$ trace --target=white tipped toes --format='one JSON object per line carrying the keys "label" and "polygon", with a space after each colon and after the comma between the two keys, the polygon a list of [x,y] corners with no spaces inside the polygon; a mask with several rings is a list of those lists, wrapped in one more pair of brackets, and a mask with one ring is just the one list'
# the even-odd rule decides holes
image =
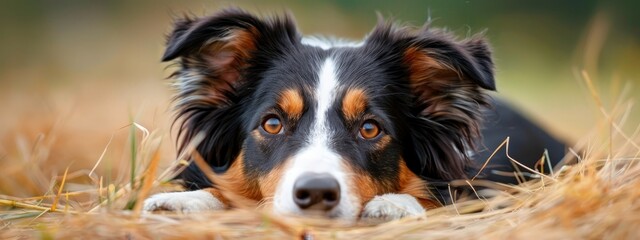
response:
{"label": "white tipped toes", "polygon": [[394,220],[409,216],[419,216],[424,214],[425,210],[415,197],[407,194],[386,194],[382,195],[376,196],[364,206],[362,213],[362,218],[373,218],[387,220]]}
{"label": "white tipped toes", "polygon": [[147,212],[162,210],[186,213],[225,209],[226,206],[218,199],[208,192],[203,190],[199,190],[195,191],[162,193],[156,194],[145,200],[144,203],[143,210]]}

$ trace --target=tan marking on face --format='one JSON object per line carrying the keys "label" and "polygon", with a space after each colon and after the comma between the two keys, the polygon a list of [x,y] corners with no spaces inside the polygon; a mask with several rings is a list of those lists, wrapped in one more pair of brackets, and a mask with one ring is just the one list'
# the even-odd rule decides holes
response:
{"label": "tan marking on face", "polygon": [[342,102],[342,110],[345,118],[352,121],[358,118],[366,109],[368,99],[366,94],[363,89],[357,88],[353,89],[348,89]]}
{"label": "tan marking on face", "polygon": [[272,169],[266,176],[260,177],[259,181],[260,189],[261,193],[264,198],[272,198],[275,194],[278,185],[281,179],[285,174],[284,170],[289,169],[289,165],[292,163],[291,159],[287,159],[285,163],[278,166]]}
{"label": "tan marking on face", "polygon": [[264,141],[264,137],[260,132],[258,129],[251,131],[251,135],[255,140],[260,141]]}
{"label": "tan marking on face", "polygon": [[[232,193],[230,194],[253,200],[258,201],[262,199],[262,196],[259,189],[258,184],[255,180],[247,179],[244,169],[244,152],[241,152],[238,156],[234,161],[226,172],[215,179],[215,183],[219,189],[223,190],[223,195],[227,192]],[[228,195],[227,198],[231,198]]]}
{"label": "tan marking on face", "polygon": [[381,188],[375,183],[373,179],[370,175],[356,169],[348,164],[344,164],[347,174],[349,177],[348,184],[350,194],[355,194],[358,198],[360,202],[360,206],[364,206],[364,204],[368,202],[376,196],[380,194]]}
{"label": "tan marking on face", "polygon": [[385,149],[389,145],[391,141],[391,137],[388,135],[384,135],[384,136],[380,138],[380,139],[375,145],[375,150],[377,151],[381,151]]}
{"label": "tan marking on face", "polygon": [[302,97],[298,91],[293,89],[286,89],[281,93],[280,98],[278,102],[279,107],[292,118],[297,119],[301,117],[303,112],[304,106],[304,101]]}
{"label": "tan marking on face", "polygon": [[350,192],[356,195],[360,201],[361,206],[363,206],[376,196],[389,193],[402,194],[407,194],[416,198],[421,205],[426,209],[433,209],[442,205],[437,201],[435,199],[428,189],[427,182],[423,180],[411,171],[406,165],[404,160],[400,158],[397,180],[397,184],[384,184],[376,182],[373,177],[366,173],[356,169],[348,164],[344,164],[349,179]]}
{"label": "tan marking on face", "polygon": [[400,159],[399,171],[398,176],[398,189],[400,194],[407,194],[412,196],[416,198],[425,209],[432,209],[441,206],[441,204],[435,200],[429,190],[427,182],[423,180],[411,171],[406,165],[404,159]]}

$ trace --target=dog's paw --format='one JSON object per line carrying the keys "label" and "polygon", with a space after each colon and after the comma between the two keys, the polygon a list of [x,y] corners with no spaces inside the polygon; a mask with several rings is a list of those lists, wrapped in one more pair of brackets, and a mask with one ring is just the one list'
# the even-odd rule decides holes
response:
{"label": "dog's paw", "polygon": [[418,216],[424,214],[425,210],[414,196],[406,194],[385,194],[383,195],[376,196],[364,206],[361,216],[363,218],[371,218],[387,220],[388,221],[398,219],[409,216]]}
{"label": "dog's paw", "polygon": [[154,195],[144,201],[143,210],[147,212],[165,210],[186,213],[215,210],[223,210],[226,206],[209,192],[202,190],[198,190],[196,191],[161,193]]}

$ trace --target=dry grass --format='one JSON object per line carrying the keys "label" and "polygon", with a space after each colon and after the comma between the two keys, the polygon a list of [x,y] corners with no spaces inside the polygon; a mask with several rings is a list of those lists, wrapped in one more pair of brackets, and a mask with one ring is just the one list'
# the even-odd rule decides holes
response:
{"label": "dry grass", "polygon": [[[130,124],[126,148],[130,148],[128,159],[129,168],[123,166],[115,168],[121,175],[115,178],[103,171],[96,170],[98,165],[105,164],[104,154],[111,146],[111,140],[92,168],[65,172],[50,179],[40,170],[47,168],[33,164],[46,164],[47,152],[51,151],[52,144],[46,136],[34,144],[22,163],[3,167],[5,173],[16,178],[2,177],[3,182],[12,179],[20,181],[0,184],[10,193],[43,192],[39,197],[14,197],[7,194],[0,195],[0,239],[31,238],[75,238],[79,237],[120,238],[260,238],[307,237],[344,239],[363,238],[387,239],[398,238],[457,238],[468,239],[480,236],[506,238],[606,238],[610,239],[633,238],[640,234],[640,168],[639,159],[640,151],[638,130],[624,133],[621,126],[625,124],[631,104],[620,101],[609,111],[604,106],[586,71],[580,73],[603,119],[590,135],[583,137],[574,149],[583,149],[580,154],[574,153],[581,160],[577,164],[559,169],[547,176],[516,186],[502,186],[493,199],[462,202],[427,212],[425,216],[384,223],[360,222],[343,222],[324,219],[304,219],[275,216],[266,211],[249,208],[240,208],[229,211],[187,215],[166,213],[149,215],[140,213],[141,200],[153,192],[174,190],[178,187],[161,180],[168,179],[174,166],[159,167],[162,135],[157,132],[151,132],[136,122]],[[471,180],[470,184],[482,184]]]}
{"label": "dry grass", "polygon": [[[0,147],[0,239],[40,238],[44,239],[93,238],[144,239],[173,238],[204,239],[219,238],[258,238],[413,239],[475,239],[479,237],[506,239],[520,238],[551,239],[565,238],[576,239],[633,239],[640,235],[640,160],[640,127],[628,122],[632,104],[623,95],[609,108],[605,107],[599,93],[587,73],[583,71],[576,74],[584,83],[603,119],[575,145],[574,149],[581,149],[580,153],[572,152],[580,159],[577,164],[559,169],[534,181],[515,186],[501,186],[493,199],[462,202],[429,211],[423,216],[384,223],[366,222],[343,222],[325,219],[295,218],[275,216],[265,211],[247,207],[227,211],[187,215],[167,213],[161,214],[140,214],[141,199],[155,192],[175,190],[180,188],[167,182],[175,166],[183,162],[183,156],[171,161],[161,158],[173,155],[165,145],[170,142],[161,129],[150,131],[141,123],[135,121],[112,134],[111,139],[97,150],[95,140],[82,135],[97,134],[62,131],[58,120],[40,127],[37,119],[26,117],[15,121],[21,123],[7,135],[0,132],[3,141]],[[111,98],[105,98],[103,106],[118,107]],[[114,129],[113,126],[89,126],[91,130]],[[67,159],[96,159],[89,164],[85,161],[67,161]],[[117,109],[100,109],[112,115]],[[625,132],[623,126],[632,126],[634,130]],[[61,163],[65,172],[55,172]],[[480,181],[470,181],[469,184],[486,184]],[[90,105],[79,109],[94,109],[94,105]],[[151,101],[169,96],[155,96]],[[172,162],[168,167],[163,162]],[[586,58],[597,59],[597,55]],[[156,113],[162,116],[169,113]]]}

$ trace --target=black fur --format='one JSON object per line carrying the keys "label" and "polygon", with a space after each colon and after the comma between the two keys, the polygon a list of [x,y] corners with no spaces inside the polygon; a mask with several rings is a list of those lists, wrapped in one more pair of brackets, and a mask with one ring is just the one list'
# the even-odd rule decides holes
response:
{"label": "black fur", "polygon": [[[365,47],[376,48],[372,52],[381,54],[378,58],[385,60],[385,65],[400,65],[398,69],[405,68],[389,74],[402,78],[394,81],[409,84],[407,79],[408,71],[401,61],[402,53],[411,47],[419,48],[430,57],[452,68],[460,78],[449,81],[433,94],[424,94],[420,86],[409,91],[415,94],[397,106],[413,106],[401,112],[402,116],[398,121],[403,121],[399,135],[401,144],[405,146],[404,155],[408,165],[415,173],[425,177],[444,180],[462,179],[466,176],[465,171],[469,166],[470,162],[465,150],[474,147],[478,137],[481,109],[487,106],[486,94],[480,89],[495,90],[495,85],[491,55],[485,42],[479,38],[473,40],[458,42],[448,33],[435,29],[425,28],[417,31],[382,22],[376,28],[368,39]],[[424,112],[426,108],[438,102],[447,102],[447,112]],[[431,84],[431,79],[423,79],[425,85]]]}
{"label": "black fur", "polygon": [[[251,80],[270,68],[271,61],[264,61],[264,55],[280,53],[299,38],[294,24],[288,17],[272,19],[265,21],[238,9],[227,9],[207,18],[187,18],[177,21],[173,33],[168,37],[167,48],[161,60],[166,61],[180,58],[181,69],[174,73],[174,77],[178,78],[176,85],[178,89],[175,98],[176,118],[180,125],[178,133],[178,148],[180,153],[199,132],[207,136],[196,149],[216,172],[224,172],[237,156],[247,134],[242,122],[243,114],[251,109],[247,102],[255,90],[257,82]],[[255,28],[258,34],[256,41],[261,52],[253,59],[244,59],[251,64],[252,71],[237,69],[243,73],[238,81],[226,83],[219,79],[219,73],[202,58],[203,50],[206,45],[222,41],[233,30],[239,29],[245,30]],[[185,185],[190,189],[200,189],[212,185],[193,163],[178,176],[185,181]],[[207,99],[210,90],[224,98],[216,104]],[[199,74],[199,78],[184,80],[191,74]],[[223,84],[221,88],[212,87],[216,84]]]}
{"label": "black fur", "polygon": [[[170,34],[163,62],[179,58],[181,67],[175,74],[177,81],[176,110],[180,128],[178,135],[180,152],[199,132],[205,135],[204,141],[197,146],[197,150],[217,173],[224,172],[243,149],[245,170],[251,179],[263,176],[302,147],[314,117],[314,108],[311,97],[317,81],[318,67],[326,57],[332,56],[338,64],[338,75],[344,86],[335,95],[342,96],[351,86],[365,89],[370,100],[367,110],[367,116],[379,122],[385,134],[391,137],[389,145],[383,150],[374,150],[375,140],[365,141],[353,137],[365,117],[349,123],[340,114],[340,100],[327,115],[334,133],[332,147],[363,174],[368,174],[386,191],[392,191],[396,185],[399,161],[404,160],[413,172],[426,179],[445,182],[450,180],[466,178],[475,165],[468,154],[479,143],[482,118],[491,101],[485,92],[496,89],[491,54],[487,43],[479,36],[459,41],[448,33],[428,27],[416,30],[384,22],[378,25],[359,48],[335,48],[328,50],[302,44],[294,23],[289,17],[262,19],[237,9],[228,9],[209,17],[196,19],[188,18],[176,22],[174,32]],[[228,41],[235,29],[250,32],[256,47],[247,55],[237,54],[236,60],[242,63],[229,70],[221,69],[207,61],[208,47]],[[435,82],[427,77],[411,83],[412,70],[404,55],[412,47],[446,67],[446,77]],[[277,94],[288,87],[300,91],[305,99],[305,110],[301,119],[288,119],[276,105]],[[286,127],[284,134],[274,136],[264,135],[265,141],[259,141],[249,134],[259,129],[259,123],[270,114],[281,116]],[[179,175],[190,189],[204,188],[212,185],[195,166],[191,165]],[[238,78],[224,78],[228,71],[238,71]],[[503,131],[498,127],[493,127],[491,131]],[[549,142],[555,146],[560,142]]]}

